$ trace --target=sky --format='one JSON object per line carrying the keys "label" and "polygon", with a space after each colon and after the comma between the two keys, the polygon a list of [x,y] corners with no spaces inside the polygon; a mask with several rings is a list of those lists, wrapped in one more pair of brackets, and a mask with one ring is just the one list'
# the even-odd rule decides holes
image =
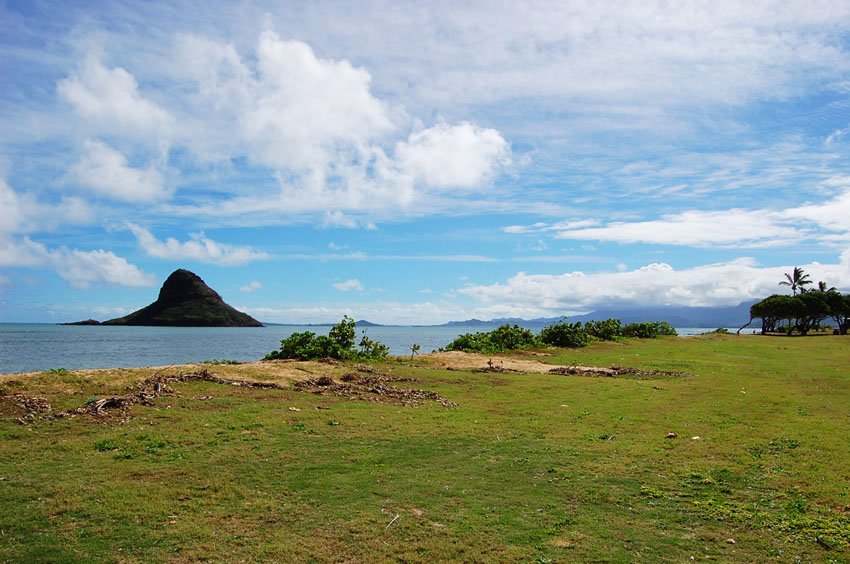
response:
{"label": "sky", "polygon": [[119,317],[153,301],[164,279],[178,267],[196,272],[229,303],[265,322],[333,323],[346,314],[380,323],[428,324],[472,318],[547,317],[638,306],[726,306],[784,291],[783,274],[800,265],[814,279],[850,292],[850,3],[845,1],[423,2],[241,2],[187,1],[151,2],[0,0],[0,322],[56,322]]}

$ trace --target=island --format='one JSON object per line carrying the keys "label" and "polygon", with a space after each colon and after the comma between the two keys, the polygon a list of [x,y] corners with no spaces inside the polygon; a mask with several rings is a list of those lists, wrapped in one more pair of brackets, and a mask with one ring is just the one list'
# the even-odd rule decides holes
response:
{"label": "island", "polygon": [[262,323],[247,314],[239,311],[224,302],[220,295],[206,284],[197,274],[184,269],[178,269],[169,276],[164,283],[155,302],[126,316],[106,321],[101,325],[150,326],[208,327],[263,327]]}

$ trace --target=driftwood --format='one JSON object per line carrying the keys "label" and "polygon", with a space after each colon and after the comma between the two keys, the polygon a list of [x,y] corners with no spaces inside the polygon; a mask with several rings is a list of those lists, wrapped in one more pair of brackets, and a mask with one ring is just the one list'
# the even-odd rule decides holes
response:
{"label": "driftwood", "polygon": [[288,389],[278,383],[236,379],[228,379],[215,376],[203,369],[197,372],[181,373],[175,375],[157,374],[139,383],[127,394],[103,398],[88,402],[83,406],[54,414],[54,418],[73,417],[79,415],[103,416],[120,409],[121,414],[126,416],[129,407],[138,404],[149,406],[154,405],[153,400],[161,396],[171,396],[175,393],[169,384],[175,384],[192,380],[205,381],[217,384],[248,388],[279,389]]}
{"label": "driftwood", "polygon": [[15,393],[9,394],[0,388],[0,400],[12,403],[24,411],[23,415],[14,420],[20,424],[25,424],[35,419],[42,414],[52,412],[52,408],[45,398],[34,396],[30,396],[20,393]]}
{"label": "driftwood", "polygon": [[608,368],[602,367],[597,367],[573,365],[574,366],[561,366],[552,369],[548,372],[552,374],[573,375],[615,377],[624,375],[645,376],[683,376],[687,374],[679,372],[652,370],[642,370],[634,368],[614,366]]}
{"label": "driftwood", "polygon": [[[89,400],[82,406],[55,413],[46,399],[19,393],[9,394],[0,388],[0,400],[14,403],[24,411],[24,415],[15,420],[22,425],[28,423],[39,417],[54,419],[75,417],[79,415],[102,417],[117,413],[126,418],[131,405],[153,406],[156,398],[163,396],[172,396],[176,393],[170,385],[190,381],[204,381],[216,384],[247,388],[289,390],[293,388],[276,383],[251,380],[220,378],[205,369],[199,371],[175,374],[156,374],[133,387],[125,394]],[[447,400],[435,392],[401,389],[387,383],[399,381],[415,381],[415,379],[386,376],[367,376],[352,372],[343,376],[344,383],[338,383],[328,376],[321,376],[310,380],[295,382],[295,390],[359,399],[397,403],[404,405],[417,405],[425,401],[435,401],[447,407],[455,407],[454,403]],[[197,399],[208,399],[210,396],[201,396]]]}
{"label": "driftwood", "polygon": [[433,391],[400,388],[389,384],[389,382],[406,381],[415,381],[414,379],[378,376],[365,376],[355,373],[348,373],[341,377],[342,383],[338,383],[326,376],[319,378],[299,381],[294,384],[296,390],[322,395],[332,395],[349,399],[387,403],[395,403],[405,406],[416,406],[429,400],[450,408],[457,405],[450,401]]}

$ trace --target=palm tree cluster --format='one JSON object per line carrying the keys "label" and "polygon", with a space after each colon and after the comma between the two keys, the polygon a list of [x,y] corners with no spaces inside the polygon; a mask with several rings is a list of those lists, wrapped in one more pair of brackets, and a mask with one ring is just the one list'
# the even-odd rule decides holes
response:
{"label": "palm tree cluster", "polygon": [[745,327],[757,318],[762,320],[762,334],[773,333],[783,333],[790,335],[796,332],[801,335],[805,335],[812,331],[821,330],[823,321],[829,318],[835,321],[837,328],[834,332],[841,335],[846,335],[850,326],[850,295],[843,295],[834,287],[828,287],[824,281],[818,282],[816,290],[805,288],[814,283],[801,267],[795,267],[790,273],[785,273],[785,279],[779,285],[791,287],[792,296],[774,294],[752,305],[750,309],[750,320]]}

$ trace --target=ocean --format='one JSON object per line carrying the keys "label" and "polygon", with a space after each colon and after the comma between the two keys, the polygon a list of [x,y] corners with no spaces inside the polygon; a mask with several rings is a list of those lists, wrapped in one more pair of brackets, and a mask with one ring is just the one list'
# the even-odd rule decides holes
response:
{"label": "ocean", "polygon": [[[0,374],[28,372],[64,368],[68,369],[158,366],[215,360],[254,361],[279,348],[280,341],[295,332],[311,331],[317,334],[328,334],[329,326],[271,326],[259,328],[204,328],[93,326],[67,326],[51,324],[0,324]],[[370,338],[388,345],[392,355],[410,354],[411,344],[420,344],[422,354],[446,345],[462,333],[493,330],[493,325],[452,327],[436,326],[383,326],[358,328],[358,338],[364,329]],[[711,329],[677,328],[680,335],[685,336],[706,332]]]}

